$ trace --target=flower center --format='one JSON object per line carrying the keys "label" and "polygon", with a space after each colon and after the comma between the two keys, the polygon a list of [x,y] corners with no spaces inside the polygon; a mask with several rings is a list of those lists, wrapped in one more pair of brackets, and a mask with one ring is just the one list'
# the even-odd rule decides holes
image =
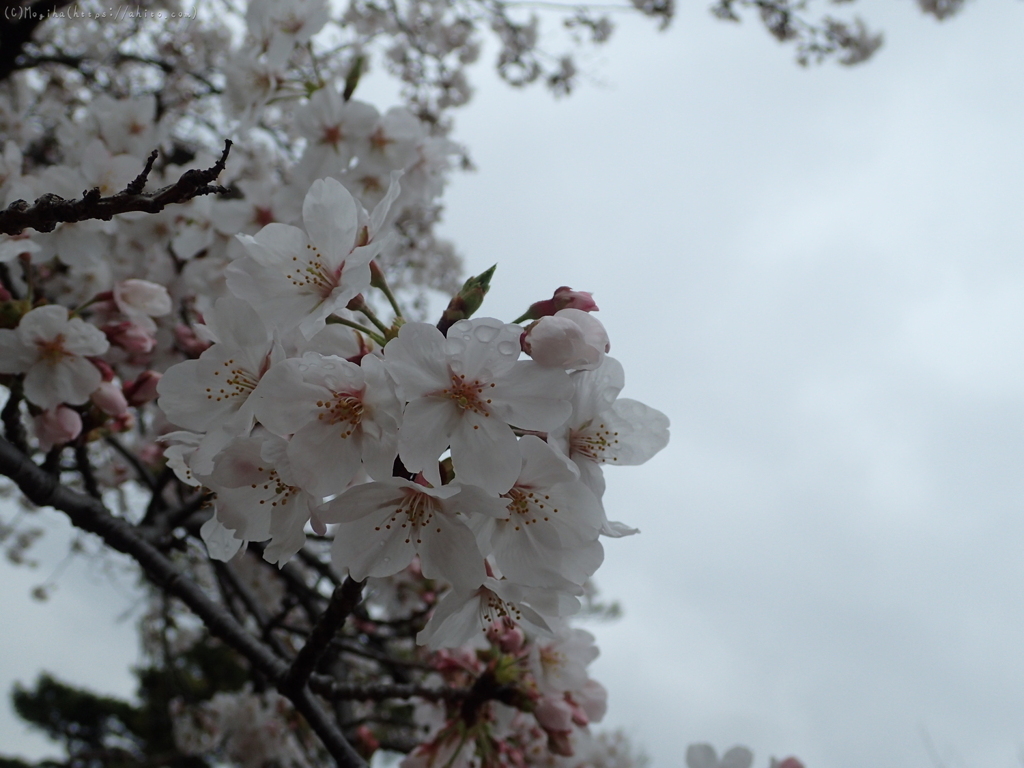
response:
{"label": "flower center", "polygon": [[253,222],[261,227],[266,225],[275,221],[274,214],[271,208],[268,207],[254,206]]}
{"label": "flower center", "polygon": [[549,521],[549,513],[557,514],[558,509],[544,503],[550,499],[549,495],[539,495],[533,491],[518,487],[514,487],[501,496],[509,500],[507,507],[512,514],[509,522],[517,532],[524,526],[534,524],[540,520]]}
{"label": "flower center", "polygon": [[229,359],[220,364],[225,370],[214,370],[213,375],[217,377],[224,376],[221,380],[224,385],[218,388],[206,387],[207,399],[218,402],[230,398],[246,399],[259,382],[259,377],[243,367],[235,365],[235,359]]}
{"label": "flower center", "polygon": [[297,487],[289,486],[283,482],[275,469],[267,469],[261,466],[256,468],[259,473],[266,473],[266,479],[264,483],[252,482],[250,488],[267,491],[266,497],[259,500],[259,505],[265,505],[269,500],[271,507],[286,506],[302,490]]}
{"label": "flower center", "polygon": [[365,412],[365,407],[359,394],[349,393],[335,393],[333,400],[317,400],[316,406],[325,410],[317,415],[318,420],[325,421],[330,425],[344,424],[340,437],[345,438],[351,436],[363,419]]}
{"label": "flower center", "polygon": [[345,261],[341,262],[337,268],[333,270],[326,265],[322,256],[317,247],[311,244],[307,244],[306,249],[311,251],[310,260],[303,265],[299,265],[300,260],[298,256],[292,256],[294,272],[285,272],[285,277],[301,292],[312,293],[318,295],[323,299],[327,299],[339,284]]}
{"label": "flower center", "polygon": [[550,673],[557,671],[564,666],[567,660],[566,655],[557,651],[550,647],[545,647],[540,650],[540,661],[544,669]]}
{"label": "flower center", "polygon": [[497,620],[506,623],[511,620],[517,623],[521,622],[522,618],[521,612],[516,605],[505,601],[492,591],[484,588],[484,599],[481,606],[481,610],[484,621],[484,633],[488,626]]}
{"label": "flower center", "polygon": [[[385,521],[383,527],[387,530],[397,527],[406,531],[405,543],[409,544],[415,534],[417,546],[422,543],[421,533],[423,529],[431,525],[434,516],[441,509],[438,500],[428,494],[411,489],[404,489],[405,497],[395,509],[389,519]],[[438,526],[435,532],[440,533],[442,529]],[[382,526],[376,526],[375,530],[380,531]]]}
{"label": "flower center", "polygon": [[[490,399],[484,400],[481,396],[487,386],[478,381],[466,382],[465,375],[451,373],[451,386],[441,390],[440,395],[453,401],[461,411],[473,411],[486,417],[490,415],[487,405],[491,403]],[[492,382],[488,387],[495,387]]]}
{"label": "flower center", "polygon": [[322,132],[321,144],[328,144],[335,147],[345,139],[341,129],[340,125],[326,126]]}
{"label": "flower center", "polygon": [[570,434],[570,456],[582,455],[591,460],[600,463],[606,463],[610,459],[613,463],[619,459],[615,456],[606,457],[604,453],[613,451],[618,442],[618,432],[614,432],[607,428],[605,424],[600,424],[595,427],[589,424],[583,430],[577,431],[573,430]]}
{"label": "flower center", "polygon": [[372,149],[379,152],[384,152],[391,143],[394,143],[395,140],[390,138],[384,133],[383,129],[378,127],[373,134],[372,133],[369,140]]}
{"label": "flower center", "polygon": [[58,334],[53,339],[47,340],[40,339],[35,342],[39,355],[39,360],[50,365],[54,365],[58,363],[66,357],[71,357],[72,353],[68,352],[64,347],[65,338],[63,334]]}

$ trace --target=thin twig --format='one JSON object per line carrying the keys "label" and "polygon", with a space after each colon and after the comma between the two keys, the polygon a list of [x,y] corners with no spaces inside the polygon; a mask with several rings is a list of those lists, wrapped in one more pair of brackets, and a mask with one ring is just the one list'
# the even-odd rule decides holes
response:
{"label": "thin twig", "polygon": [[105,438],[105,442],[109,445],[123,458],[132,466],[138,476],[139,480],[145,484],[150,491],[155,493],[157,490],[156,480],[150,471],[139,459],[135,454],[124,447],[112,434]]}

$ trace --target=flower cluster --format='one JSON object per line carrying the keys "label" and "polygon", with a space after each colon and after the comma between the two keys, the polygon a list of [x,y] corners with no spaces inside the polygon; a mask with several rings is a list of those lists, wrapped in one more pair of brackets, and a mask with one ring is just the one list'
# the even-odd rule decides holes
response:
{"label": "flower cluster", "polygon": [[[549,766],[573,753],[572,768],[625,768],[631,759],[588,729],[604,715],[604,691],[584,671],[597,652],[591,636],[567,622],[590,599],[605,540],[637,532],[605,514],[603,464],[641,464],[667,444],[668,420],[652,408],[619,396],[625,379],[590,294],[561,287],[513,322],[476,316],[492,272],[470,279],[459,292],[455,252],[433,233],[448,172],[465,152],[448,139],[444,110],[469,98],[461,69],[479,49],[472,26],[446,3],[410,1],[387,11],[358,2],[339,20],[324,0],[250,0],[235,26],[201,13],[187,23],[110,20],[125,36],[90,34],[88,25],[41,25],[29,53],[46,60],[30,76],[0,74],[0,206],[19,213],[39,200],[148,196],[213,163],[224,135],[235,141],[217,184],[182,204],[24,230],[0,235],[0,383],[9,393],[2,417],[6,441],[48,473],[120,512],[140,538],[180,557],[188,573],[233,612],[239,599],[272,653],[292,662],[330,597],[324,584],[365,583],[352,642],[381,650],[368,669],[350,659],[349,678],[369,686],[401,681],[390,662],[397,658],[419,670],[416,684],[458,687],[456,699],[423,695],[392,731],[362,725],[348,734],[366,754],[388,747],[408,753],[407,766]],[[314,765],[321,754],[289,703],[256,687],[212,694],[200,703],[171,707],[179,751],[246,765]],[[382,110],[352,97],[369,56],[363,43],[389,34],[406,42],[386,49],[386,60],[410,88],[406,105]],[[507,78],[523,82],[536,77],[537,26],[490,8]],[[421,322],[427,289],[457,293],[437,326]],[[199,627],[186,632],[169,630],[185,646],[203,642]],[[175,641],[159,649],[174,657]],[[66,61],[88,62],[65,72]]]}
{"label": "flower cluster", "polygon": [[[460,646],[499,619],[543,631],[578,608],[583,586],[604,559],[600,536],[621,536],[634,530],[607,518],[602,504],[604,464],[639,464],[668,443],[668,421],[661,413],[619,395],[624,383],[621,364],[607,355],[608,337],[594,316],[568,305],[527,328],[491,318],[458,319],[445,333],[426,323],[396,321],[384,326],[361,297],[371,286],[371,262],[381,246],[380,229],[401,183],[397,178],[373,212],[368,214],[336,179],[328,178],[313,183],[303,205],[304,228],[270,223],[254,236],[239,236],[247,254],[229,267],[226,284],[233,295],[218,300],[200,334],[214,342],[197,358],[170,367],[159,383],[160,406],[169,421],[187,431],[166,435],[176,447],[180,479],[213,489],[215,514],[202,530],[212,555],[227,560],[247,541],[269,541],[263,556],[281,565],[304,546],[306,525],[323,535],[332,524],[334,568],[358,581],[395,575],[417,560],[424,576],[451,585],[419,639],[434,648]],[[384,333],[359,326],[361,314],[377,322]]]}

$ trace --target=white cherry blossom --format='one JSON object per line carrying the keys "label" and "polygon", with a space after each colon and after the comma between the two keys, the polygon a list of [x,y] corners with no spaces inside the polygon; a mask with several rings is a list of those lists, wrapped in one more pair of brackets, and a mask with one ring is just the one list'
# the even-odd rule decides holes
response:
{"label": "white cherry blossom", "polygon": [[345,308],[350,300],[371,285],[369,263],[380,249],[381,240],[365,245],[359,241],[359,207],[351,195],[336,179],[328,178],[315,181],[304,199],[303,212],[304,230],[282,223],[270,223],[254,236],[238,235],[249,254],[233,263],[226,270],[228,287],[233,293],[249,302],[273,325],[283,330],[297,326],[307,339],[324,327],[328,316]]}
{"label": "white cherry blossom", "polygon": [[396,456],[400,407],[380,360],[370,355],[364,357],[360,366],[338,357],[308,352],[302,357],[281,361],[268,371],[261,381],[255,407],[256,418],[271,431],[283,437],[291,436],[286,450],[298,484],[313,494],[323,497],[343,492],[362,467],[375,479],[390,479]]}
{"label": "white cherry blossom", "polygon": [[518,440],[522,459],[522,469],[512,488],[502,495],[507,505],[504,514],[499,518],[479,517],[473,523],[483,550],[488,553],[503,576],[521,585],[556,588],[567,580],[580,586],[595,572],[603,560],[603,548],[598,539],[603,519],[600,504],[594,495],[579,479],[575,466],[537,437],[529,435]]}
{"label": "white cherry blossom", "polygon": [[[664,447],[669,439],[669,420],[664,414],[637,401],[617,397],[625,383],[621,363],[607,356],[601,366],[593,371],[577,371],[571,375],[575,389],[572,417],[558,429],[549,433],[549,442],[571,459],[579,469],[581,478],[600,499],[603,494],[605,485],[602,469],[603,464],[636,465],[644,463]],[[606,521],[601,533],[614,537],[637,532],[621,523]]]}
{"label": "white cherry blossom", "polygon": [[207,434],[193,459],[193,470],[203,475],[211,471],[211,459],[236,436],[248,434],[255,422],[254,411],[255,402],[249,399],[263,375],[283,354],[256,312],[245,302],[232,297],[225,297],[219,300],[207,319],[207,333],[217,341],[196,360],[188,360],[171,367],[163,376],[157,386],[160,397],[158,404],[170,421],[175,425]]}
{"label": "white cherry blossom", "polygon": [[102,374],[86,357],[103,355],[109,348],[109,342],[100,330],[79,318],[69,318],[67,308],[57,305],[45,305],[31,310],[23,316],[16,329],[0,329],[0,373],[25,374],[24,385],[25,398],[48,411],[63,403],[74,405],[84,404],[102,381]]}
{"label": "white cherry blossom", "polygon": [[512,425],[526,430],[547,430],[557,428],[570,414],[571,383],[564,371],[542,367],[531,361],[518,361],[520,328],[489,317],[456,322],[445,337],[433,326],[423,323],[407,323],[385,348],[385,363],[407,403],[399,436],[400,457],[410,471],[422,471],[434,485],[439,485],[437,459],[450,446],[458,482],[475,484],[495,495],[509,490],[520,473],[522,462]]}
{"label": "white cherry blossom", "polygon": [[[508,580],[500,580],[488,577],[480,586],[469,589],[456,587],[441,600],[424,629],[417,635],[416,642],[431,648],[456,647],[485,632],[495,622],[510,623],[524,626],[543,635],[552,635],[552,630],[547,619],[571,615],[579,610],[580,604],[577,598],[568,591],[545,590],[518,585]],[[581,594],[583,589],[578,589],[575,594]]]}
{"label": "white cherry blossom", "polygon": [[353,579],[390,576],[406,568],[415,555],[419,554],[423,573],[429,578],[442,578],[450,583],[474,587],[485,579],[484,559],[467,521],[474,515],[500,515],[505,509],[500,499],[490,497],[478,488],[453,484],[431,488],[398,478],[385,481],[368,483],[352,487],[325,505],[319,518],[327,523],[337,523],[332,550],[332,559],[336,568],[347,571]]}
{"label": "white cherry blossom", "polygon": [[[286,441],[258,428],[249,437],[236,439],[216,457],[214,468],[209,476],[201,477],[203,483],[217,494],[215,502],[216,518],[223,527],[234,532],[234,538],[244,541],[270,541],[264,551],[264,560],[282,565],[305,544],[304,526],[316,512],[320,499],[311,495],[296,485],[291,467],[285,455]],[[218,546],[224,547],[223,532],[212,525],[206,532],[211,553]]]}

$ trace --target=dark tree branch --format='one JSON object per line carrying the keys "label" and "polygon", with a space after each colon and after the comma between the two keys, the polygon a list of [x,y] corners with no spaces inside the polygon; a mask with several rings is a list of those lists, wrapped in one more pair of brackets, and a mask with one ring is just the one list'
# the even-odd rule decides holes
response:
{"label": "dark tree branch", "polygon": [[24,426],[21,420],[20,405],[22,398],[20,392],[20,383],[11,384],[8,399],[0,414],[3,423],[6,438],[23,453],[28,451],[26,434]]}
{"label": "dark tree branch", "polygon": [[282,693],[295,692],[304,687],[315,669],[317,663],[323,655],[337,632],[343,625],[349,615],[362,598],[362,590],[365,582],[357,582],[349,577],[340,587],[336,588],[325,611],[320,616],[309,637],[292,664],[288,673],[278,686]]}
{"label": "dark tree branch", "polygon": [[102,497],[98,487],[91,463],[89,458],[84,436],[80,436],[75,444],[74,451],[76,467],[82,478],[87,493],[92,497],[96,499],[101,499]]}
{"label": "dark tree branch", "polygon": [[29,227],[41,232],[50,232],[60,223],[70,223],[93,219],[109,220],[115,215],[128,212],[158,213],[169,205],[185,202],[199,195],[228,193],[226,188],[212,184],[224,169],[232,142],[226,139],[224,150],[219,160],[210,168],[202,170],[193,169],[184,172],[177,182],[150,193],[142,193],[156,155],[151,154],[143,171],[126,189],[112,196],[102,197],[98,188],[86,191],[81,199],[68,201],[54,194],[45,194],[30,205],[24,200],[13,201],[5,210],[0,210],[0,234],[17,235]]}
{"label": "dark tree branch", "polygon": [[[39,506],[51,506],[65,513],[76,527],[100,536],[108,546],[133,558],[143,569],[148,578],[165,593],[179,599],[199,617],[210,631],[245,657],[256,670],[273,680],[310,724],[340,768],[367,768],[366,764],[347,741],[339,729],[305,685],[300,690],[289,693],[284,681],[292,677],[292,669],[240,625],[223,606],[217,604],[195,583],[124,519],[113,516],[99,500],[61,485],[58,478],[45,472],[5,439],[0,439],[0,473],[12,479],[29,500]],[[336,612],[352,610],[339,599]],[[358,598],[351,588],[344,594],[350,601]]]}

